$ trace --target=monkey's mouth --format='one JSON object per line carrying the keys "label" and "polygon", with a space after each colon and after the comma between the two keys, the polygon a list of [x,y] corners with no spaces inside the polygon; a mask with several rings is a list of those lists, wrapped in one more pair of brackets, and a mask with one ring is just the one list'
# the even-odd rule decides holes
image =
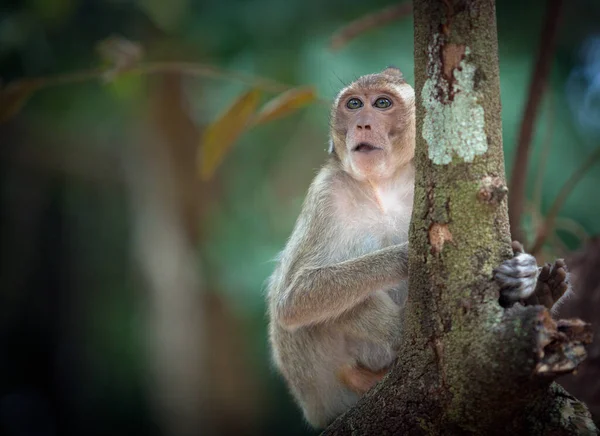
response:
{"label": "monkey's mouth", "polygon": [[378,147],[366,142],[362,142],[358,144],[352,149],[352,151],[357,152],[367,153],[378,150],[382,150],[382,148]]}

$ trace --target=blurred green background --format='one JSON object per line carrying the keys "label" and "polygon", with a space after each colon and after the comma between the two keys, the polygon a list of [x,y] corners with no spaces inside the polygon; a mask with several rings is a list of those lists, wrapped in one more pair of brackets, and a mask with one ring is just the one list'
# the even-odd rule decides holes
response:
{"label": "blurred green background", "polygon": [[[109,82],[96,79],[50,87],[35,93],[20,112],[0,126],[0,435],[153,435],[236,434],[294,435],[312,434],[270,364],[266,333],[265,282],[297,216],[305,191],[326,155],[328,106],[318,102],[277,121],[252,128],[237,141],[211,180],[202,182],[197,175],[197,151],[202,133],[249,85],[229,78],[173,74],[125,75]],[[114,34],[140,43],[147,61],[184,61],[297,86],[314,84],[321,99],[330,100],[341,87],[358,76],[396,64],[413,84],[413,31],[410,17],[366,33],[336,52],[329,49],[332,34],[351,21],[389,5],[387,1],[258,0],[31,0],[0,2],[0,73],[4,85],[20,78],[48,77],[100,67],[97,43]],[[529,213],[524,221],[530,236],[563,185],[600,143],[600,4],[595,0],[576,0],[565,4],[551,78],[536,125],[528,178]],[[498,1],[503,133],[508,176],[545,10],[545,1]],[[589,170],[569,197],[540,260],[578,250],[585,238],[600,233],[600,165]],[[264,92],[262,102],[276,95]]]}

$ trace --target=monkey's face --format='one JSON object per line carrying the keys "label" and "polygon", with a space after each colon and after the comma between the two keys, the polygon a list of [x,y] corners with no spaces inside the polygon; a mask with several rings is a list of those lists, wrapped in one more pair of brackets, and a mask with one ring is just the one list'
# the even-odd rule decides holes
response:
{"label": "monkey's face", "polygon": [[414,153],[414,92],[410,86],[403,81],[399,82],[396,77],[381,73],[362,77],[341,92],[333,109],[331,127],[332,141],[335,152],[348,172],[359,180],[370,179],[384,179],[392,176],[399,167],[411,160]]}

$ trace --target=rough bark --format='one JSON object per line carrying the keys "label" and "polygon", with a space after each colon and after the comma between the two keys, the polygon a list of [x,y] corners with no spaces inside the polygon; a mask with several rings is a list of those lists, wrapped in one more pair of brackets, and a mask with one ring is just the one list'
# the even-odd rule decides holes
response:
{"label": "rough bark", "polygon": [[333,423],[324,434],[506,434],[547,435],[596,434],[596,429],[585,406],[551,381],[560,374],[572,371],[585,356],[583,345],[590,340],[588,326],[576,320],[555,322],[542,306],[517,306],[505,311],[498,303],[498,290],[492,279],[492,269],[511,255],[502,146],[495,8],[493,0],[414,0],[415,37],[415,68],[417,104],[416,189],[410,236],[409,290],[402,344],[397,363],[391,373],[352,409]]}

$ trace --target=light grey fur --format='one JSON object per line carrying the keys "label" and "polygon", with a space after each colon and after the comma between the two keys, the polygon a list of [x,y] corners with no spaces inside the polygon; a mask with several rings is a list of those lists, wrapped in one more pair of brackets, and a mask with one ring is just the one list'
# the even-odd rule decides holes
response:
{"label": "light grey fur", "polygon": [[505,262],[495,269],[495,275],[496,281],[500,284],[501,290],[511,300],[515,301],[528,298],[534,291],[536,286],[539,270],[536,259],[532,255],[525,253],[517,253],[513,258]]}

